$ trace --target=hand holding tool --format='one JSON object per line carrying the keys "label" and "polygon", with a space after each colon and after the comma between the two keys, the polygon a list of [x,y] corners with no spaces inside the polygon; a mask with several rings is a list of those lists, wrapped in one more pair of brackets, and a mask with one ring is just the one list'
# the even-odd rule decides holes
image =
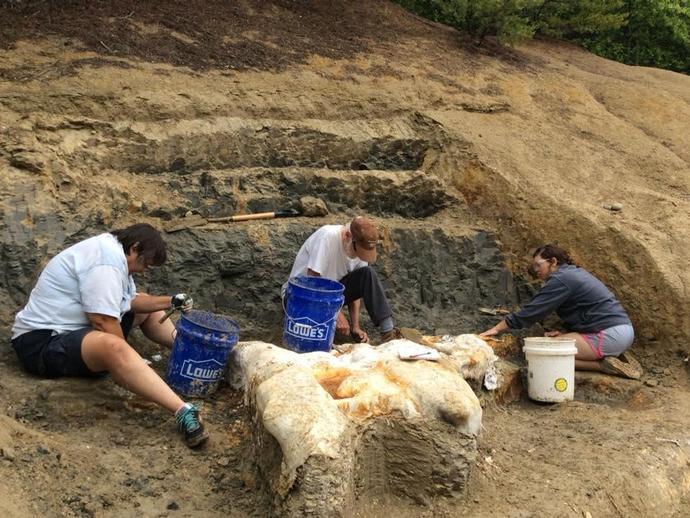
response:
{"label": "hand holding tool", "polygon": [[160,319],[158,323],[162,323],[170,317],[174,311],[178,310],[185,313],[193,309],[193,301],[192,297],[188,295],[183,293],[179,293],[171,297],[171,306]]}

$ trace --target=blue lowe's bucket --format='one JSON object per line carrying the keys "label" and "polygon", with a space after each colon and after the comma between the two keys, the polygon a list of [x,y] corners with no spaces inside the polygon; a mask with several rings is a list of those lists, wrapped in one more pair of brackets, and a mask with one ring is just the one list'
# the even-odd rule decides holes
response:
{"label": "blue lowe's bucket", "polygon": [[300,276],[289,279],[284,301],[285,319],[283,340],[287,348],[300,353],[318,351],[330,351],[335,334],[336,320],[344,301],[344,286],[339,282],[320,277],[306,276]]}
{"label": "blue lowe's bucket", "polygon": [[177,323],[177,332],[168,365],[167,377],[168,383],[175,391],[186,396],[203,397],[210,395],[217,389],[224,371],[231,350],[238,340],[239,326],[232,320],[207,312],[193,310],[181,316]]}

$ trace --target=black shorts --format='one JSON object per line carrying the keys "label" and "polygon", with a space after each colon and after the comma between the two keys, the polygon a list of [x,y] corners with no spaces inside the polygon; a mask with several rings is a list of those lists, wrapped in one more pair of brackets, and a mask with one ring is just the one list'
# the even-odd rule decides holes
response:
{"label": "black shorts", "polygon": [[[20,361],[26,370],[33,374],[50,378],[65,376],[92,377],[103,377],[107,372],[94,372],[89,369],[83,360],[81,354],[81,346],[84,336],[94,330],[90,326],[74,331],[57,335],[51,330],[36,330],[25,333],[12,340],[12,345]],[[121,325],[123,336],[127,337],[133,325],[134,319],[134,312],[129,312],[122,316]]]}

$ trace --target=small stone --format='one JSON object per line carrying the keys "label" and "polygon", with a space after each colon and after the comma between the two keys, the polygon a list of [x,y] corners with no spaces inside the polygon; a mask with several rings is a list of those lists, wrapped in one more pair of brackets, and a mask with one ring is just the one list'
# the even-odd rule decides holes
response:
{"label": "small stone", "polygon": [[602,207],[608,210],[613,211],[621,211],[623,208],[623,204],[619,202],[612,202],[614,203],[606,204],[602,205]]}
{"label": "small stone", "polygon": [[3,447],[0,451],[0,455],[4,458],[10,461],[13,461],[16,457],[16,456],[13,449],[9,447]]}
{"label": "small stone", "polygon": [[300,206],[300,211],[303,216],[314,217],[319,217],[328,215],[329,211],[324,201],[318,198],[310,196],[305,196],[300,198],[299,202]]}
{"label": "small stone", "polygon": [[30,151],[22,151],[14,152],[9,161],[11,166],[20,169],[36,173],[42,172],[44,168],[44,163],[41,157],[37,154]]}
{"label": "small stone", "polygon": [[658,380],[654,379],[649,379],[645,381],[644,384],[649,387],[654,387],[658,386],[659,383]]}
{"label": "small stone", "polygon": [[175,172],[183,172],[186,168],[186,164],[187,166],[185,159],[181,157],[177,157],[179,158],[175,158],[170,164],[169,167],[170,171]]}
{"label": "small stone", "polygon": [[45,454],[49,454],[50,452],[50,451],[47,447],[43,445],[39,445],[37,448],[38,453]]}
{"label": "small stone", "polygon": [[423,506],[427,506],[431,503],[429,498],[427,495],[420,493],[416,494],[411,495],[413,500],[419,505]]}
{"label": "small stone", "polygon": [[175,501],[172,501],[168,503],[166,508],[169,510],[179,510],[180,508],[179,504]]}

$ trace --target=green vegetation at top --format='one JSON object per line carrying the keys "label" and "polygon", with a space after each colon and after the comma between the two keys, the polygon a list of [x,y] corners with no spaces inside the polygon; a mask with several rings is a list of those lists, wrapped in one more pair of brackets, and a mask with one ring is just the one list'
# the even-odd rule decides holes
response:
{"label": "green vegetation at top", "polygon": [[496,36],[501,43],[511,45],[538,35],[559,38],[575,42],[602,56],[629,64],[663,68],[690,74],[690,0],[395,0],[400,5],[426,18],[452,26],[471,35],[480,44],[488,36]]}

